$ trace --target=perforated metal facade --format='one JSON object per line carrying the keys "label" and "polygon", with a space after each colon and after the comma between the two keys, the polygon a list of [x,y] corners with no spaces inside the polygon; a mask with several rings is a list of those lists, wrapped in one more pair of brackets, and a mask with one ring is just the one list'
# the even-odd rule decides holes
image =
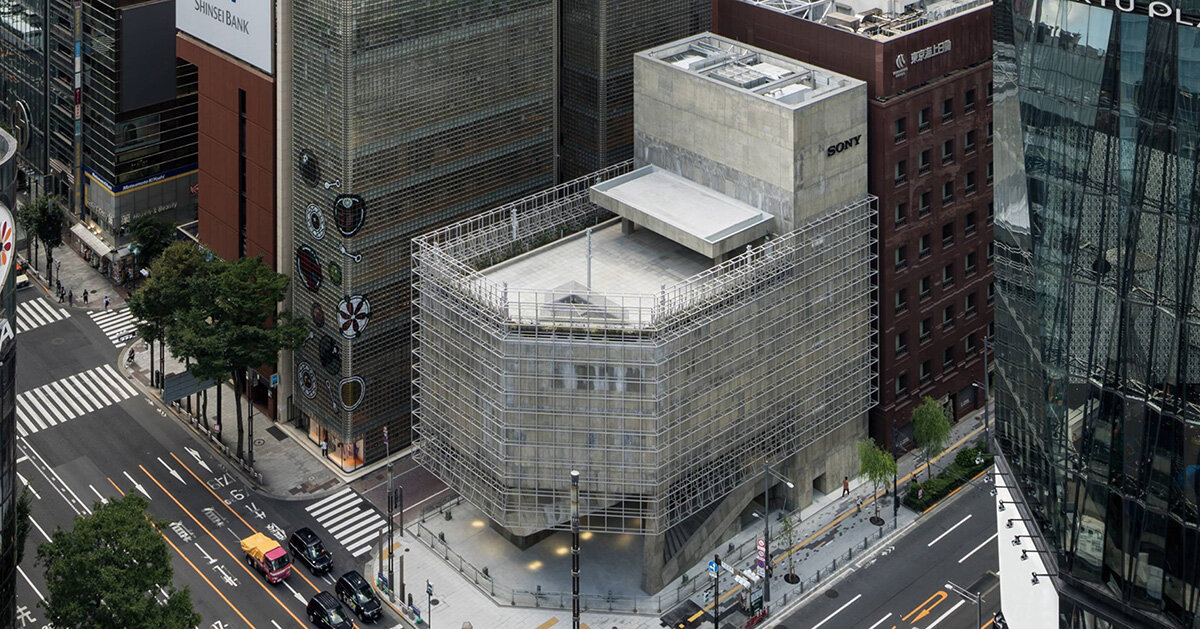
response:
{"label": "perforated metal facade", "polygon": [[415,373],[417,460],[501,525],[520,536],[566,523],[570,469],[581,470],[581,506],[590,530],[658,535],[760,474],[762,459],[782,460],[850,422],[863,422],[876,397],[872,379],[876,359],[870,331],[876,316],[872,298],[874,198],[870,197],[813,218],[794,231],[650,295],[585,293],[572,296],[499,284],[479,270],[613,217],[588,199],[588,186],[627,171],[627,162],[415,239],[413,300],[418,313]]}
{"label": "perforated metal facade", "polygon": [[300,0],[293,4],[294,202],[291,210],[296,261],[293,309],[309,315],[313,336],[295,356],[295,403],[314,440],[325,440],[347,470],[384,455],[382,427],[389,426],[393,451],[409,442],[410,365],[409,255],[412,236],[553,184],[553,153],[555,16],[553,0],[458,1]]}

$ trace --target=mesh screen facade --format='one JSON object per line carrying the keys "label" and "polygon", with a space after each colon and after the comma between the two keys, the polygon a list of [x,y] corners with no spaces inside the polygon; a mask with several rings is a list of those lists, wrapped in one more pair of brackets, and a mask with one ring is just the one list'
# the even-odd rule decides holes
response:
{"label": "mesh screen facade", "polygon": [[572,0],[561,4],[560,99],[560,128],[559,135],[562,176],[564,180],[573,179],[633,157],[633,56],[636,52],[707,30],[711,21],[711,0]]}
{"label": "mesh screen facade", "polygon": [[762,459],[782,460],[850,422],[862,422],[876,395],[872,382],[876,359],[870,331],[876,317],[872,293],[874,197],[817,216],[796,230],[653,294],[562,295],[558,291],[518,289],[489,280],[479,270],[609,219],[613,216],[588,200],[588,187],[629,170],[624,163],[415,239],[413,298],[418,315],[414,388],[418,461],[517,536],[567,524],[570,469],[581,470],[581,506],[590,530],[657,535],[761,474]]}
{"label": "mesh screen facade", "polygon": [[293,235],[296,252],[294,311],[311,314],[313,336],[295,356],[296,404],[314,439],[326,439],[347,470],[384,455],[382,428],[389,425],[393,450],[409,442],[411,393],[410,388],[409,241],[417,234],[553,184],[553,154],[555,14],[553,0],[458,1],[304,0],[293,5],[294,132]]}

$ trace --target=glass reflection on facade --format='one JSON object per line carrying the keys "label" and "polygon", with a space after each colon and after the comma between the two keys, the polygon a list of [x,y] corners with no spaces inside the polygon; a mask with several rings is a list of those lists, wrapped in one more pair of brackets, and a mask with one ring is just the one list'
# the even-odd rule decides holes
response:
{"label": "glass reflection on facade", "polygon": [[1196,627],[1200,580],[1200,310],[1199,255],[1200,249],[1200,28],[1193,27],[1198,4],[1184,1],[1180,15],[1160,16],[1166,3],[1109,3],[1109,8],[1061,0],[1007,0],[996,4],[996,276],[997,436],[1027,506],[1037,520],[1057,568],[1062,626]]}
{"label": "glass reflection on facade", "polygon": [[[15,339],[16,292],[11,256],[6,262],[0,257],[0,269],[8,269],[0,278],[0,627],[16,627],[17,540],[17,481],[15,469],[16,458],[15,401],[16,344]],[[11,201],[14,193],[16,166],[16,140],[4,131],[0,132],[0,215],[5,215],[2,220],[11,221]]]}

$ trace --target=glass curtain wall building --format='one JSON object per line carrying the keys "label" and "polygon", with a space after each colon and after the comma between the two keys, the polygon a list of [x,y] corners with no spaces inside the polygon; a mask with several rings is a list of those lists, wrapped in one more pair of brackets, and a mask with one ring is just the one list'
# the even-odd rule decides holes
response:
{"label": "glass curtain wall building", "polygon": [[[996,3],[996,276],[997,438],[1004,455],[1001,479],[1017,490],[1017,506],[1036,520],[1034,543],[1048,551],[1045,587],[1056,587],[1062,627],[1196,627],[1200,589],[1200,282],[1200,145],[1200,3],[1120,2],[1105,7],[1061,0],[1007,0]],[[1006,576],[1030,582],[1028,572]]]}
{"label": "glass curtain wall building", "polygon": [[560,182],[577,178],[633,157],[633,56],[636,52],[707,30],[711,21],[711,0],[558,0],[560,4],[559,105],[559,136]]}
{"label": "glass curtain wall building", "polygon": [[294,252],[293,311],[307,315],[312,335],[294,356],[293,417],[346,471],[385,456],[384,427],[389,428],[392,453],[410,443],[411,409],[410,241],[420,233],[554,185],[556,0],[449,1],[299,0],[292,7],[293,127],[292,229]]}

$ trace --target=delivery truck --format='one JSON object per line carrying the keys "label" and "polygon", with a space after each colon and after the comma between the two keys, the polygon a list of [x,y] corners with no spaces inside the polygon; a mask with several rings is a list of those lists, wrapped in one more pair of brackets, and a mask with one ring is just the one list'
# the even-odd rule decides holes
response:
{"label": "delivery truck", "polygon": [[245,555],[245,560],[247,564],[262,573],[270,583],[274,584],[284,580],[291,574],[291,564],[288,554],[277,541],[261,533],[256,533],[251,536],[241,540],[241,547]]}

